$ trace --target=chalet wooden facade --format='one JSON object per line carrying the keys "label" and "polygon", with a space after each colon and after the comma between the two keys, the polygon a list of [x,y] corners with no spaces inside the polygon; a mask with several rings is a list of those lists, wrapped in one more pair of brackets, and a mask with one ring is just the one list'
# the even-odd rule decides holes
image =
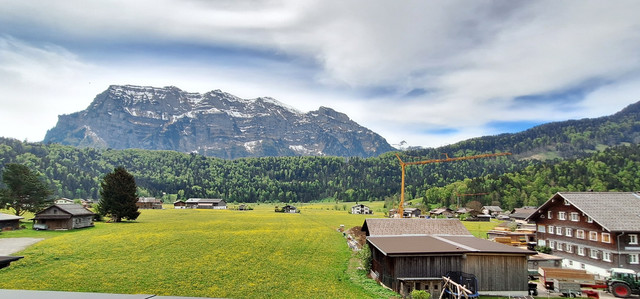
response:
{"label": "chalet wooden facade", "polygon": [[33,228],[36,229],[54,230],[61,229],[74,229],[94,226],[93,221],[94,213],[91,211],[78,204],[55,204],[35,214]]}
{"label": "chalet wooden facade", "polygon": [[443,276],[450,272],[462,272],[476,275],[478,282],[478,292],[483,295],[526,295],[528,283],[527,257],[536,253],[534,252],[473,237],[458,219],[367,219],[361,228],[368,236],[367,241],[372,253],[372,276],[386,286],[403,295],[407,295],[414,289],[426,290],[434,297],[440,296]]}
{"label": "chalet wooden facade", "polygon": [[20,220],[25,218],[18,216],[8,214],[0,213],[0,230],[14,230],[19,228],[20,226]]}
{"label": "chalet wooden facade", "polygon": [[186,208],[203,209],[225,209],[227,208],[225,200],[219,199],[197,198],[190,198],[184,203],[186,204]]}
{"label": "chalet wooden facade", "polygon": [[140,209],[161,209],[163,208],[162,204],[162,200],[156,198],[150,197],[140,197],[136,203],[136,206]]}
{"label": "chalet wooden facade", "polygon": [[640,195],[632,192],[559,192],[538,208],[535,213],[526,219],[536,222],[538,245],[551,247],[553,254],[563,258],[563,266],[570,268],[582,269],[604,276],[608,275],[607,270],[614,267],[625,268],[640,272]]}
{"label": "chalet wooden facade", "polygon": [[174,208],[177,209],[185,209],[186,207],[186,202],[182,200],[179,200],[174,202]]}
{"label": "chalet wooden facade", "polygon": [[351,214],[373,214],[373,211],[367,206],[363,204],[357,204],[351,207]]}

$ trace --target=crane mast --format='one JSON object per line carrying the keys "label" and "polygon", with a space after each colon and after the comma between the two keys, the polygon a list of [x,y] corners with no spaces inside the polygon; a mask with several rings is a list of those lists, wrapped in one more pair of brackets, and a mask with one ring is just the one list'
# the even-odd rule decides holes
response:
{"label": "crane mast", "polygon": [[434,159],[422,161],[404,162],[400,157],[398,153],[394,153],[398,159],[400,163],[402,175],[401,176],[401,192],[400,201],[398,213],[402,219],[403,215],[404,194],[405,184],[405,170],[407,165],[421,165],[435,163],[453,162],[455,161],[466,160],[491,157],[511,155],[511,153],[507,152],[505,153],[484,154],[478,155],[469,156],[461,157],[457,157],[451,158],[445,153],[446,158],[442,159]]}

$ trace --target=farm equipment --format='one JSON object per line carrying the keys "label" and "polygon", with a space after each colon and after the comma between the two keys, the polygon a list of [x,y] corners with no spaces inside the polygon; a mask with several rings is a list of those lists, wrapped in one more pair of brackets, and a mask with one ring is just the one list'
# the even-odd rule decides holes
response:
{"label": "farm equipment", "polygon": [[550,290],[556,290],[556,285],[555,287],[556,282],[573,282],[578,284],[579,288],[581,284],[586,285],[595,285],[595,278],[593,274],[589,274],[584,270],[574,269],[552,268],[542,268],[542,267],[538,270],[540,275],[543,280],[545,287]]}
{"label": "farm equipment", "polygon": [[609,270],[611,273],[610,277],[606,280],[607,290],[615,296],[617,297],[624,298],[628,297],[632,294],[640,294],[640,275],[632,270],[619,268],[613,268]]}
{"label": "farm equipment", "polygon": [[553,279],[553,288],[554,292],[561,293],[565,297],[569,297],[574,298],[577,296],[581,296],[581,286],[579,282],[564,280]]}

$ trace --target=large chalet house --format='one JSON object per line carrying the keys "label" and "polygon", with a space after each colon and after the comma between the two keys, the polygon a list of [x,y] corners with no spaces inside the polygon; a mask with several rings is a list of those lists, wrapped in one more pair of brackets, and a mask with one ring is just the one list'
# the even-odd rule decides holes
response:
{"label": "large chalet house", "polygon": [[554,254],[563,258],[563,267],[582,269],[607,277],[607,269],[617,267],[640,271],[640,194],[631,192],[559,192],[554,195],[526,219],[536,222],[538,245],[550,247]]}

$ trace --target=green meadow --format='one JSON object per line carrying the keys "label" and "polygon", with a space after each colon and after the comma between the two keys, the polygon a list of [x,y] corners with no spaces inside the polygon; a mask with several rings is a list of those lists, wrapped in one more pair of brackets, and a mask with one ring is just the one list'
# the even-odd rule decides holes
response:
{"label": "green meadow", "polygon": [[[71,231],[38,232],[29,229],[2,233],[0,237],[41,237],[46,239],[16,254],[26,257],[0,271],[0,288],[21,289],[211,297],[262,298],[370,298],[393,296],[393,293],[363,279],[362,271],[354,270],[352,253],[347,246],[343,235],[337,230],[341,224],[348,228],[361,225],[369,215],[351,215],[339,204],[320,203],[302,205],[300,214],[275,213],[272,205],[254,205],[254,211],[212,210],[176,210],[169,206],[164,210],[142,210],[136,222],[112,223],[98,222],[94,227]],[[478,226],[475,234],[482,236],[484,227]],[[373,203],[374,210],[381,207],[383,203]],[[382,217],[382,213],[376,212],[372,217]]]}

